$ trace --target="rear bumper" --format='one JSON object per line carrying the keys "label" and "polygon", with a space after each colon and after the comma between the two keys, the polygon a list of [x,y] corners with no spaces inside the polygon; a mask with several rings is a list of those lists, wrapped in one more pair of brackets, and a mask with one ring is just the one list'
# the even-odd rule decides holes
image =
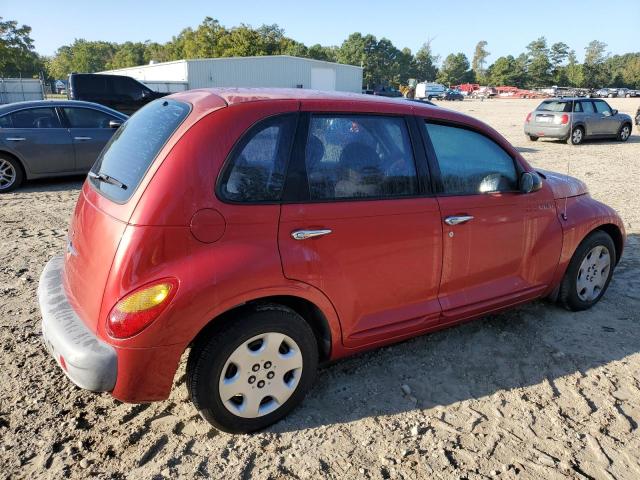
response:
{"label": "rear bumper", "polygon": [[546,125],[534,124],[528,123],[530,124],[525,124],[524,130],[526,135],[534,136],[539,137],[546,137],[553,138],[564,139],[568,138],[570,131],[570,125]]}
{"label": "rear bumper", "polygon": [[65,373],[75,384],[82,388],[93,391],[112,391],[115,387],[117,375],[117,355],[115,349],[98,338],[93,332],[89,330],[70,305],[63,287],[62,276],[64,261],[63,256],[55,256],[47,263],[41,275],[38,290],[38,296],[42,319],[42,330],[44,342],[50,354],[54,357]]}

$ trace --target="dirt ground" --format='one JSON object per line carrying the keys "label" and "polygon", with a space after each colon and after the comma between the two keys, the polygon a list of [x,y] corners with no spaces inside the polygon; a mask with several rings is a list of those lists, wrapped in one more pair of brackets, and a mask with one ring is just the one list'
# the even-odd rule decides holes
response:
{"label": "dirt ground", "polygon": [[[528,142],[521,130],[526,115],[538,102],[530,100],[492,100],[442,103],[488,122],[516,145],[533,165],[574,175],[587,183],[593,196],[615,207],[624,219],[629,236],[627,248],[605,298],[589,312],[570,313],[543,301],[346,360],[320,370],[316,384],[303,404],[287,418],[263,433],[242,436],[222,434],[203,422],[188,401],[183,371],[178,374],[171,399],[150,405],[125,405],[106,395],[86,393],[71,384],[48,355],[41,342],[36,294],[37,280],[46,261],[64,248],[67,223],[81,186],[81,178],[32,182],[17,192],[0,197],[0,478],[178,478],[367,478],[640,479],[640,289],[640,137],[636,131],[625,145],[612,141],[591,142],[575,148],[555,141]],[[612,99],[613,107],[632,114],[640,104],[640,99]]]}

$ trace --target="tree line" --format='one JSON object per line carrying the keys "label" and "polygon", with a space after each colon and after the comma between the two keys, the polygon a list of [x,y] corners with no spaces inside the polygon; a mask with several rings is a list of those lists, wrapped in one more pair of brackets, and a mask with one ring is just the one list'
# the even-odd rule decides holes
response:
{"label": "tree line", "polygon": [[147,64],[152,61],[160,62],[183,59],[242,56],[275,55],[289,55],[361,66],[364,67],[364,88],[405,85],[410,77],[422,81],[436,81],[450,86],[467,82],[493,86],[511,85],[523,88],[533,88],[553,85],[591,88],[613,86],[640,89],[640,52],[617,55],[608,54],[606,43],[595,40],[586,45],[584,62],[578,62],[576,52],[562,41],[549,45],[545,37],[541,37],[528,44],[524,52],[515,57],[511,55],[499,57],[491,64],[487,64],[488,43],[483,40],[477,43],[471,62],[464,53],[452,53],[442,59],[433,52],[429,39],[414,53],[408,48],[399,49],[387,38],[377,38],[372,34],[351,33],[340,46],[306,45],[286,36],[283,29],[275,24],[256,28],[243,24],[229,28],[208,16],[195,28],[186,28],[166,43],[147,42],[129,42],[119,43],[78,39],[71,44],[62,46],[50,57],[38,55],[34,48],[30,27],[11,20],[5,22],[0,16],[0,76],[36,76],[42,71],[48,79],[65,79],[70,72],[92,72]]}

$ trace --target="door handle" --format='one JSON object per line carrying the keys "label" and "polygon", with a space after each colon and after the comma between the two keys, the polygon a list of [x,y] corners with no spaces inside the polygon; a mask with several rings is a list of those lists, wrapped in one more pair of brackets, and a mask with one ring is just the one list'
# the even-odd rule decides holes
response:
{"label": "door handle", "polygon": [[330,229],[318,229],[316,230],[297,230],[291,233],[292,238],[296,240],[305,240],[311,238],[323,236],[330,234],[333,231]]}
{"label": "door handle", "polygon": [[6,140],[9,141],[24,141],[27,139],[24,137],[7,137]]}
{"label": "door handle", "polygon": [[465,223],[470,221],[474,219],[474,217],[469,215],[464,215],[462,216],[449,216],[444,219],[444,222],[449,225],[457,225]]}
{"label": "door handle", "polygon": [[92,138],[93,137],[79,136],[78,137],[74,137],[74,140],[81,141],[91,140]]}

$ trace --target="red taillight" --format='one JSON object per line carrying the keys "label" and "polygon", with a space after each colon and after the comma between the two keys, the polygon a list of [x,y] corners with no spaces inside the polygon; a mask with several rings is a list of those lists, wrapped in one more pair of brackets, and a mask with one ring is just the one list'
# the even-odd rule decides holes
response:
{"label": "red taillight", "polygon": [[109,314],[107,321],[107,330],[109,335],[115,338],[129,338],[140,332],[153,322],[166,308],[175,295],[178,285],[177,279],[163,279],[135,290],[118,301]]}
{"label": "red taillight", "polygon": [[529,123],[531,118],[532,113],[531,112],[529,113],[528,114],[526,118],[526,123]]}
{"label": "red taillight", "polygon": [[566,124],[569,122],[569,118],[568,114],[563,114],[561,118],[561,124],[565,125]]}

